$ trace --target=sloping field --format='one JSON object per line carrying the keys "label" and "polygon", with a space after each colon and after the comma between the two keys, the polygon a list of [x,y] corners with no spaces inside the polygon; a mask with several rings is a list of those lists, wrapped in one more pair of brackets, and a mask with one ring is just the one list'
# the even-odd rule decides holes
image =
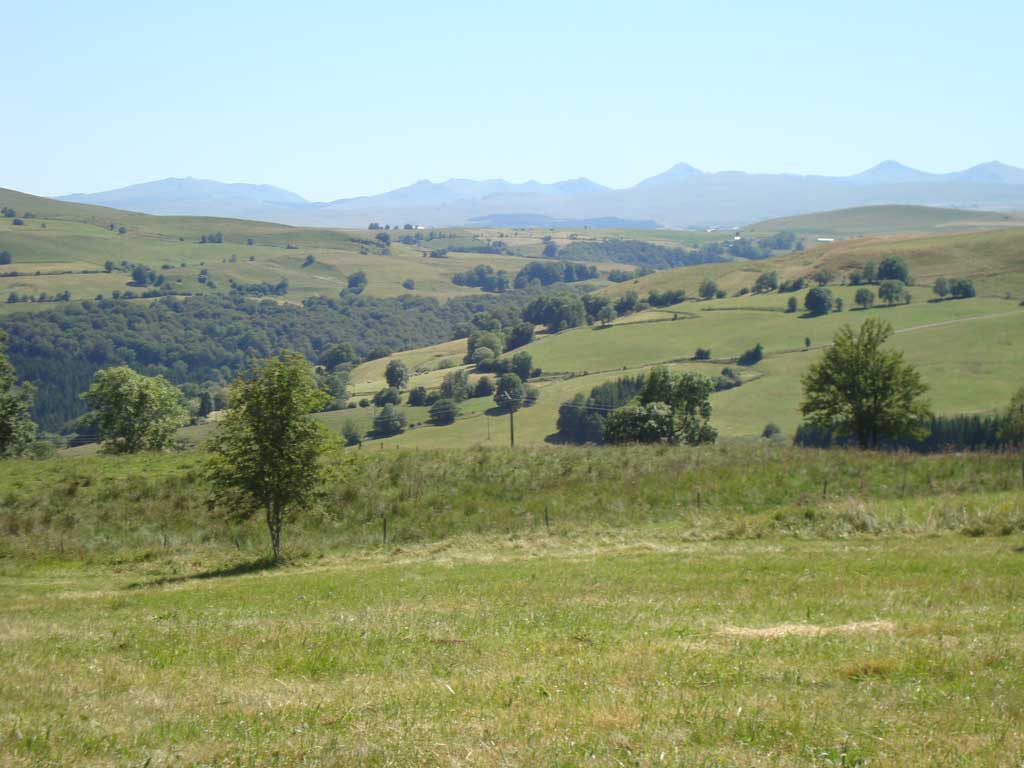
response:
{"label": "sloping field", "polygon": [[958,231],[971,231],[1024,225],[1024,215],[1016,212],[1008,213],[910,205],[881,205],[850,208],[767,220],[744,229],[744,234],[754,237],[786,231],[810,237],[857,237],[877,235],[916,233],[935,230]]}

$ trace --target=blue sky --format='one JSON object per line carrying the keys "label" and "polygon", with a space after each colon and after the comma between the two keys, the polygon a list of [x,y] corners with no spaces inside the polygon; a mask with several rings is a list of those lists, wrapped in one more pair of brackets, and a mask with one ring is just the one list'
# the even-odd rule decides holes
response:
{"label": "blue sky", "polygon": [[173,175],[275,184],[317,200],[380,192],[424,178],[464,177],[553,180],[585,176],[611,186],[626,186],[684,160],[705,170],[848,174],[890,158],[930,171],[948,171],[995,159],[1024,167],[1024,107],[1020,98],[1024,4],[1017,2],[959,3],[571,2],[233,2],[32,2],[5,14],[0,69],[6,76],[0,104],[0,185],[44,195],[95,191]]}

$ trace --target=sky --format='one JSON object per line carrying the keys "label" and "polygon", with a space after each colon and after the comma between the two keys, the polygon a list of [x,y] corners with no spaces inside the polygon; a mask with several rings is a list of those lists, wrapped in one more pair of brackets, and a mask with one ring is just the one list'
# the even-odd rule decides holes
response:
{"label": "sky", "polygon": [[37,0],[5,15],[0,68],[6,75],[0,103],[0,186],[43,195],[99,191],[170,176],[274,184],[316,201],[378,193],[422,179],[471,178],[553,181],[584,176],[611,187],[626,187],[684,160],[702,169],[849,175],[889,158],[932,172],[947,172],[994,159],[1024,167],[1024,102],[1020,98],[1024,2],[892,2],[570,2],[304,2],[52,2]]}

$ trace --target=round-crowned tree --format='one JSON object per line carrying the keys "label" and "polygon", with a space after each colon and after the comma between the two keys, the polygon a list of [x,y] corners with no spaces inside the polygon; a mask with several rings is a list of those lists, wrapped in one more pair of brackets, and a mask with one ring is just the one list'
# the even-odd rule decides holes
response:
{"label": "round-crowned tree", "polygon": [[888,256],[881,261],[877,270],[877,279],[881,281],[890,280],[897,280],[901,282],[905,285],[911,284],[911,277],[909,269],[904,259],[897,256]]}
{"label": "round-crowned tree", "polygon": [[804,305],[810,315],[814,316],[823,315],[829,313],[833,307],[833,295],[829,289],[822,287],[815,287],[808,292],[805,298]]}
{"label": "round-crowned tree", "polygon": [[430,419],[433,424],[438,425],[447,425],[454,422],[458,414],[458,405],[451,399],[443,398],[436,401],[430,408]]}
{"label": "round-crowned tree", "polygon": [[392,404],[387,404],[374,419],[373,424],[375,432],[384,436],[391,436],[399,434],[405,430],[407,423],[407,416],[398,408]]}
{"label": "round-crowned tree", "polygon": [[891,305],[901,301],[905,301],[907,294],[905,285],[902,281],[893,279],[884,280],[880,283],[878,293],[880,299]]}
{"label": "round-crowned tree", "polygon": [[495,403],[502,409],[515,411],[522,407],[526,395],[523,383],[519,376],[513,372],[501,375],[494,398]]}
{"label": "round-crowned tree", "polygon": [[864,287],[858,289],[855,295],[855,304],[862,309],[868,309],[873,305],[875,298],[875,294],[871,289]]}

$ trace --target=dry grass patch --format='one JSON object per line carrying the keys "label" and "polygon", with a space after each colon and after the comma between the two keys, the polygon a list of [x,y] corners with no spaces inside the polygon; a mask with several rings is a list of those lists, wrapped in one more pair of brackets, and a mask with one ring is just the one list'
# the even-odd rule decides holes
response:
{"label": "dry grass patch", "polygon": [[790,636],[813,637],[820,637],[838,633],[842,634],[864,632],[893,632],[896,627],[895,623],[887,620],[877,620],[850,623],[834,626],[823,626],[808,624],[787,623],[764,627],[747,627],[725,626],[718,631],[724,635],[743,638],[750,638],[773,639]]}

